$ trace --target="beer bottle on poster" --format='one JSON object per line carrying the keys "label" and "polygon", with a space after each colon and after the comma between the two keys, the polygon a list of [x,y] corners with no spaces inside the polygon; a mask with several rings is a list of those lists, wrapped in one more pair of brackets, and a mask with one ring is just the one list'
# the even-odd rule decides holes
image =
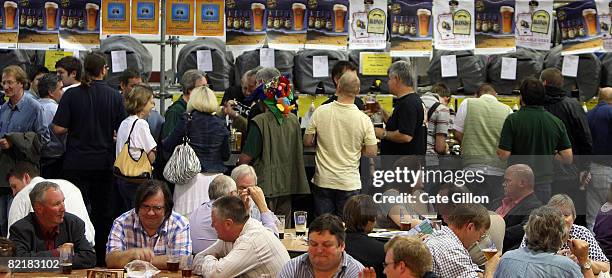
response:
{"label": "beer bottle on poster", "polygon": [[397,34],[399,30],[398,31],[399,27],[398,16],[393,16],[392,27],[391,31],[393,34]]}
{"label": "beer bottle on poster", "polygon": [[274,14],[274,29],[280,29],[281,27],[281,20],[282,14],[281,16],[280,11],[275,11]]}
{"label": "beer bottle on poster", "polygon": [[62,10],[62,12],[60,20],[60,25],[63,29],[64,27],[65,29],[67,20],[66,11],[64,10]]}
{"label": "beer bottle on poster", "polygon": [[406,26],[404,21],[404,17],[400,17],[399,28],[398,26],[398,31],[400,35],[405,35],[406,33]]}
{"label": "beer bottle on poster", "polygon": [[232,12],[234,11],[229,10],[227,13],[227,21],[226,25],[228,29],[231,28],[233,28],[233,20],[234,20]]}
{"label": "beer bottle on poster", "polygon": [[240,30],[240,20],[241,12],[239,11],[235,11],[233,25],[233,29],[238,30]]}
{"label": "beer bottle on poster", "polygon": [[493,19],[493,30],[495,33],[499,33],[501,29],[500,26],[499,21],[497,16],[494,16]]}
{"label": "beer bottle on poster", "polygon": [[73,12],[74,11],[70,10],[69,9],[68,16],[66,23],[66,27],[69,29],[72,29],[74,25],[73,22],[73,18],[72,14]]}
{"label": "beer bottle on poster", "polygon": [[26,25],[26,20],[27,18],[25,9],[21,8],[21,13],[19,23],[20,26],[23,27]]}
{"label": "beer bottle on poster", "polygon": [[322,20],[321,15],[321,11],[317,11],[316,13],[315,24],[315,29],[320,30],[321,28],[321,24]]}
{"label": "beer bottle on poster", "polygon": [[416,34],[416,24],[414,18],[411,18],[410,21],[409,29],[409,33],[411,36],[415,36]]}
{"label": "beer bottle on poster", "polygon": [[476,32],[480,32],[482,29],[482,14],[478,14],[477,17],[475,24],[475,30]]}
{"label": "beer bottle on poster", "polygon": [[327,14],[326,19],[327,19],[326,26],[327,31],[332,31],[333,29],[332,15],[329,11],[325,13]]}
{"label": "beer bottle on poster", "polygon": [[81,10],[79,13],[78,19],[78,23],[77,25],[79,29],[83,30],[85,26],[84,17],[83,13]]}
{"label": "beer bottle on poster", "polygon": [[274,25],[274,19],[273,12],[275,11],[270,11],[268,12],[267,23],[267,27],[268,29],[272,29]]}
{"label": "beer bottle on poster", "polygon": [[309,10],[308,27],[309,28],[314,28],[316,18],[315,20],[315,18],[314,11],[310,10]]}
{"label": "beer bottle on poster", "polygon": [[292,26],[291,13],[290,11],[285,11],[284,22],[284,28],[288,30],[292,30]]}
{"label": "beer bottle on poster", "polygon": [[32,28],[34,25],[34,17],[33,13],[31,9],[28,9],[28,13],[26,21],[26,26],[30,28]]}
{"label": "beer bottle on poster", "polygon": [[39,29],[42,28],[43,28],[43,20],[42,11],[38,11],[37,22],[37,24],[36,24]]}
{"label": "beer bottle on poster", "polygon": [[251,29],[251,20],[250,15],[247,11],[245,14],[244,21],[244,29],[248,31],[249,30]]}

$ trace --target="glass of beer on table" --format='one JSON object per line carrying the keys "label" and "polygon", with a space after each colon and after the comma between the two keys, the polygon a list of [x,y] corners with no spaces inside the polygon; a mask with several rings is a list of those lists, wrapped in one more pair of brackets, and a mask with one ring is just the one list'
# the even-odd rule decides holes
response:
{"label": "glass of beer on table", "polygon": [[489,234],[485,234],[482,238],[479,243],[480,248],[487,260],[489,260],[498,252],[497,248],[495,244],[491,239]]}
{"label": "glass of beer on table", "polygon": [[73,250],[73,246],[71,243],[67,243],[60,246],[59,250],[60,267],[62,274],[71,274],[72,270]]}
{"label": "glass of beer on table", "polygon": [[294,219],[296,236],[305,236],[306,234],[307,220],[307,212],[305,211],[295,211],[294,214]]}
{"label": "glass of beer on table", "polygon": [[167,255],[167,267],[168,271],[173,272],[178,272],[179,268],[180,260],[180,256],[172,254],[172,252],[169,252],[171,253]]}
{"label": "glass of beer on table", "polygon": [[193,262],[193,258],[191,255],[181,256],[180,266],[181,272],[183,278],[187,278],[192,276]]}

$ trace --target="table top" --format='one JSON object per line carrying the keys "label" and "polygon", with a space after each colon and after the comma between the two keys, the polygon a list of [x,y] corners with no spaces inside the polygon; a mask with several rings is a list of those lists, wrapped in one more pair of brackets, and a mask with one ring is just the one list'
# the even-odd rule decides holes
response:
{"label": "table top", "polygon": [[308,245],[305,239],[305,237],[296,237],[295,233],[295,229],[285,229],[284,233],[286,233],[284,237],[281,241],[287,250],[288,252],[301,253],[306,253],[308,250]]}
{"label": "table top", "polygon": [[[77,270],[73,270],[71,274],[64,274],[55,272],[40,272],[18,273],[13,273],[13,277],[48,277],[65,278],[63,277],[70,278],[80,278],[87,277],[87,269],[79,269]],[[175,272],[170,272],[166,270],[163,270],[155,277],[162,278],[166,277],[171,278],[182,278],[181,271]],[[100,268],[94,268],[101,271],[106,269]],[[194,275],[191,277],[199,277],[201,276]]]}

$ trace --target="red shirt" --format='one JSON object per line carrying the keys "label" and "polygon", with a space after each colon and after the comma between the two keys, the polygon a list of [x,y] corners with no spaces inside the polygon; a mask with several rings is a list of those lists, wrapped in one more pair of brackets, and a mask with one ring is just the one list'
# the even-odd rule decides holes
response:
{"label": "red shirt", "polygon": [[500,207],[496,210],[496,213],[500,215],[501,217],[505,217],[511,210],[525,198],[533,193],[533,190],[532,190],[521,196],[515,199],[514,199],[510,197],[506,197],[502,199],[502,203]]}
{"label": "red shirt", "polygon": [[55,257],[59,256],[59,251],[57,251],[55,244],[55,240],[56,238],[59,234],[59,226],[56,226],[51,228],[47,228],[42,225],[38,219],[37,219],[42,238],[44,239],[47,250],[53,251],[52,252]]}

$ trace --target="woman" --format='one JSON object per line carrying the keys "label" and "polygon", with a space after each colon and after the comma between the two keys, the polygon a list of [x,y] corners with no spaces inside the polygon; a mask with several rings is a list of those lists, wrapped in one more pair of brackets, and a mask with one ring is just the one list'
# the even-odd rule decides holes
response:
{"label": "woman", "polygon": [[189,144],[193,149],[200,161],[201,167],[201,173],[184,185],[176,185],[174,192],[175,211],[187,216],[204,202],[209,200],[207,195],[208,185],[216,175],[224,173],[227,169],[223,162],[229,159],[230,154],[229,143],[229,132],[226,127],[223,119],[215,115],[218,108],[216,96],[209,88],[202,86],[193,89],[187,104],[187,111],[179,121],[176,127],[164,141],[163,146],[165,152],[172,153],[175,147],[181,143],[184,135],[190,139]]}
{"label": "woman", "polygon": [[593,231],[598,242],[609,260],[612,258],[612,187],[610,187],[607,197],[607,201],[601,208],[596,217],[594,226]]}
{"label": "woman", "polygon": [[369,237],[368,233],[372,232],[376,218],[377,212],[377,206],[374,202],[371,196],[361,194],[353,196],[347,200],[344,207],[343,214],[343,219],[346,229],[346,244],[345,250],[347,253],[367,267],[374,267],[377,277],[385,277],[383,273],[383,264],[385,256],[384,247],[384,243],[376,239]]}
{"label": "woman", "polygon": [[[130,146],[129,150],[130,156],[134,159],[140,159],[143,150],[151,164],[155,161],[156,155],[156,143],[150,131],[148,123],[146,119],[155,105],[153,98],[153,92],[150,87],[142,85],[137,85],[129,92],[124,94],[126,111],[129,116],[122,121],[117,132],[116,147],[116,158],[127,141],[130,137]],[[126,211],[134,207],[134,200],[137,189],[140,183],[129,182],[121,179],[117,179],[118,189],[121,198],[123,202],[123,211]]]}

